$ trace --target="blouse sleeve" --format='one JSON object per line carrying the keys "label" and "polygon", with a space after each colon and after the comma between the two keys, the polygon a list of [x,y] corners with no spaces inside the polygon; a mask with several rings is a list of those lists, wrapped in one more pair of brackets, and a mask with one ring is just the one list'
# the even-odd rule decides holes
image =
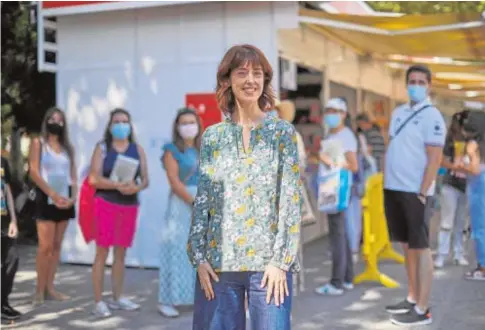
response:
{"label": "blouse sleeve", "polygon": [[300,178],[300,168],[298,158],[298,153],[296,132],[293,125],[283,131],[280,139],[279,152],[280,150],[278,175],[279,179],[278,188],[279,197],[278,228],[275,243],[273,249],[273,257],[270,263],[287,272],[296,260],[300,237],[301,210],[302,204],[302,188]]}
{"label": "blouse sleeve", "polygon": [[210,169],[210,156],[211,154],[209,141],[207,131],[206,131],[202,137],[202,141],[200,151],[199,170],[200,176],[192,214],[192,220],[187,247],[187,251],[189,259],[194,267],[197,267],[206,261],[207,233],[209,225],[209,204],[211,180],[209,175]]}

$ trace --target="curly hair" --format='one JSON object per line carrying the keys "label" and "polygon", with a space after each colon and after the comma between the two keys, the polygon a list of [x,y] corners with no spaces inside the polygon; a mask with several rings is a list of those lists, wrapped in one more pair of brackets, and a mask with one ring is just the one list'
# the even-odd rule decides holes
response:
{"label": "curly hair", "polygon": [[263,91],[258,101],[259,108],[264,111],[272,110],[275,105],[275,95],[271,83],[273,76],[273,70],[269,62],[261,50],[251,45],[246,44],[242,45],[235,45],[228,50],[224,56],[218,67],[217,76],[216,98],[220,109],[226,116],[234,112],[236,103],[234,95],[231,88],[230,80],[231,72],[236,69],[249,64],[256,66],[261,67],[264,73],[264,82]]}

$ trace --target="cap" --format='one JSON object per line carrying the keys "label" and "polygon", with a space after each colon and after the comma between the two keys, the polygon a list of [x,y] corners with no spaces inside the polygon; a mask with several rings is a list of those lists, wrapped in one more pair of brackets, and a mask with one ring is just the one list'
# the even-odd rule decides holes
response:
{"label": "cap", "polygon": [[345,102],[342,99],[338,98],[331,98],[327,103],[325,107],[325,109],[333,109],[344,112],[347,112],[347,106]]}

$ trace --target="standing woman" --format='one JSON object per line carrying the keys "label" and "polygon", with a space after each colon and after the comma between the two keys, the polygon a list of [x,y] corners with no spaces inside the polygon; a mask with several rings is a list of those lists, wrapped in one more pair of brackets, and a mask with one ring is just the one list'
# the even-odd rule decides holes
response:
{"label": "standing woman", "polygon": [[75,217],[74,203],[77,197],[77,176],[74,155],[74,150],[70,142],[64,112],[57,108],[51,108],[47,112],[42,123],[40,136],[33,139],[29,150],[29,176],[37,188],[38,197],[35,215],[39,243],[36,262],[37,280],[36,292],[34,298],[34,305],[39,305],[43,303],[44,299],[65,300],[70,297],[54,289],[54,280],[60,256],[61,245],[69,220]]}
{"label": "standing woman", "polygon": [[[114,310],[137,310],[139,305],[122,296],[126,249],[131,247],[134,237],[139,204],[138,193],[148,187],[148,175],[146,158],[144,150],[136,141],[130,114],[126,110],[117,108],[111,112],[109,121],[104,134],[104,138],[96,147],[91,160],[90,183],[97,189],[94,202],[96,255],[92,271],[95,300],[94,315],[101,317],[107,317],[111,315],[110,308]],[[112,299],[106,304],[102,299],[105,264],[110,247],[114,247],[114,261],[112,267]],[[118,180],[113,179],[112,172],[118,159],[129,161],[137,166],[135,178],[122,178]]]}
{"label": "standing woman", "polygon": [[192,109],[182,108],[178,112],[173,125],[173,137],[172,142],[164,145],[162,160],[170,186],[170,192],[166,215],[161,231],[162,237],[160,256],[159,291],[159,312],[166,317],[176,317],[180,314],[174,306],[187,305],[193,305],[194,299],[194,285],[196,277],[196,273],[188,259],[186,251],[186,241],[189,234],[192,215],[192,208],[197,189],[198,179],[198,164],[200,143],[202,131],[199,116]]}
{"label": "standing woman", "polygon": [[472,236],[475,242],[475,254],[477,261],[477,267],[465,274],[465,279],[470,280],[485,281],[485,113],[476,111],[469,111],[466,115],[462,122],[463,124],[464,133],[467,138],[465,153],[465,159],[458,163],[458,170],[463,170],[468,174],[467,181],[467,192]]}
{"label": "standing woman", "polygon": [[300,233],[301,209],[301,187],[296,134],[294,126],[265,112],[274,108],[274,95],[271,86],[273,71],[267,59],[259,49],[250,45],[237,45],[228,50],[218,67],[216,95],[221,110],[225,113],[226,119],[221,123],[208,127],[203,135],[200,156],[200,176],[188,246],[189,257],[198,273],[196,284],[193,330],[245,329],[246,321],[244,303],[245,293],[248,297],[251,328],[255,330],[269,329],[290,330],[292,272],[299,269],[297,257]]}

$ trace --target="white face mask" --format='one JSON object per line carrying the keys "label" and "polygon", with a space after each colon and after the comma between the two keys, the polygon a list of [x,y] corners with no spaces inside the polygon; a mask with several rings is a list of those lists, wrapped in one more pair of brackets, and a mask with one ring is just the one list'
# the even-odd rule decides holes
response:
{"label": "white face mask", "polygon": [[180,135],[183,139],[191,139],[196,137],[199,132],[199,128],[197,124],[195,123],[191,124],[183,124],[178,126],[178,131]]}

